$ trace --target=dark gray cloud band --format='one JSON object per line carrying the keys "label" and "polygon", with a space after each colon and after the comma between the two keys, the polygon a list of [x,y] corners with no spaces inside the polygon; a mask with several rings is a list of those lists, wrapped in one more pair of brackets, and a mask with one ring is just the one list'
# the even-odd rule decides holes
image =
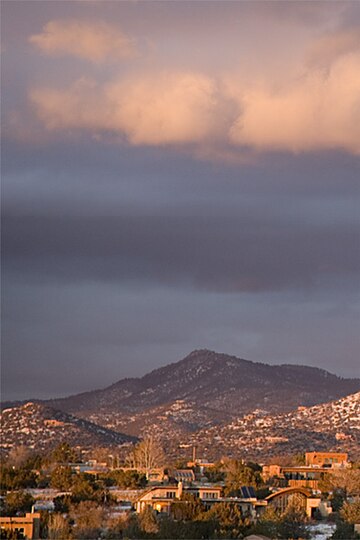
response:
{"label": "dark gray cloud band", "polygon": [[54,279],[67,282],[80,279],[120,282],[124,280],[136,280],[192,287],[216,291],[266,291],[323,287],[337,280],[343,285],[346,280],[354,282],[359,274],[360,259],[358,231],[348,224],[324,226],[251,216],[214,217],[196,216],[177,217],[166,215],[162,216],[110,217],[8,217],[3,220],[3,251],[7,267],[13,271],[27,269],[28,278]]}

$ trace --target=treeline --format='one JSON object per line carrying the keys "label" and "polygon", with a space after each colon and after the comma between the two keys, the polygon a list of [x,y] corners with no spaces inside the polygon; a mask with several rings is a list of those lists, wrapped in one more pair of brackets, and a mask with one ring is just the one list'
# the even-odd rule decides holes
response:
{"label": "treeline", "polygon": [[[119,468],[96,474],[76,473],[69,464],[80,461],[77,452],[64,442],[50,452],[41,456],[32,454],[23,448],[14,449],[2,464],[0,471],[0,488],[2,492],[2,515],[12,516],[30,511],[35,501],[27,489],[32,488],[55,488],[65,493],[54,499],[54,512],[41,512],[41,537],[58,540],[103,538],[107,539],[136,538],[140,539],[195,538],[239,538],[251,534],[262,534],[271,538],[307,538],[306,518],[302,509],[290,505],[284,513],[277,513],[270,505],[255,525],[249,515],[242,515],[235,503],[217,503],[207,511],[200,500],[185,493],[180,500],[173,501],[171,517],[160,515],[148,508],[142,513],[116,514],[116,501],[111,494],[111,486],[117,486],[121,489],[141,489],[146,487],[147,482],[145,474],[136,470],[123,470]],[[321,486],[323,499],[330,500],[334,511],[330,518],[337,524],[333,539],[347,539],[358,538],[354,531],[354,523],[360,523],[360,468],[356,464],[348,469],[343,469],[325,477]],[[263,482],[259,464],[233,459],[225,459],[206,471],[207,480],[211,482],[224,482],[224,495],[231,497],[239,496],[241,486],[253,486],[260,500],[270,493],[269,486]],[[130,464],[145,470],[165,464],[164,453],[154,441],[145,440],[132,449],[129,455]],[[1,532],[5,536],[11,533]]]}
{"label": "treeline", "polygon": [[51,452],[43,456],[30,454],[26,449],[19,448],[6,460],[2,461],[0,469],[0,491],[11,491],[32,488],[52,488],[64,491],[71,491],[77,493],[81,499],[87,494],[89,499],[97,490],[117,485],[124,489],[130,489],[143,488],[146,484],[146,476],[134,470],[124,471],[120,469],[94,475],[83,473],[78,473],[69,466],[70,463],[79,462],[76,452],[66,443],[62,443]]}

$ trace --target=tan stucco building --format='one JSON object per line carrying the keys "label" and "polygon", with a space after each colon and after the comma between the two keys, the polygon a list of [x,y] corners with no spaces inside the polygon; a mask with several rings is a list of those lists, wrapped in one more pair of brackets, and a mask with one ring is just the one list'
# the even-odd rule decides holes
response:
{"label": "tan stucco building", "polygon": [[0,526],[1,530],[16,531],[18,538],[22,538],[32,540],[36,540],[40,538],[40,513],[26,513],[26,515],[22,517],[0,517]]}

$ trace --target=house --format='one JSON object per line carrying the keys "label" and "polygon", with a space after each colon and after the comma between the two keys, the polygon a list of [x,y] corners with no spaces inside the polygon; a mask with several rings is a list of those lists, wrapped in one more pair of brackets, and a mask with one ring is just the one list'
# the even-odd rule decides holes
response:
{"label": "house", "polygon": [[189,484],[195,482],[195,475],[193,470],[191,469],[170,469],[168,472],[168,477],[170,481],[183,482],[183,484],[187,483]]}
{"label": "house", "polygon": [[219,502],[230,503],[235,504],[241,512],[241,515],[249,517],[254,520],[258,519],[264,512],[268,504],[266,500],[259,500],[255,497],[232,497],[230,498],[224,498]]}
{"label": "house", "polygon": [[329,501],[324,501],[319,497],[314,497],[311,490],[303,487],[289,487],[275,491],[266,498],[267,504],[274,507],[274,508],[282,513],[286,510],[288,506],[294,503],[298,506],[302,507],[308,517],[312,518],[319,512],[322,517],[327,517],[332,511],[331,505]]}
{"label": "house", "polygon": [[177,485],[171,485],[173,484],[154,486],[152,487],[141,495],[136,502],[135,507],[137,512],[142,512],[145,508],[149,506],[158,512],[170,514],[171,512],[171,505],[176,499],[178,500],[182,497],[183,493],[191,494],[198,498],[208,507],[217,502],[221,502],[222,498],[222,486],[199,484],[198,485],[184,486],[181,480]]}
{"label": "house", "polygon": [[109,469],[106,462],[98,462],[95,460],[91,460],[85,463],[70,463],[69,465],[73,471],[78,474],[83,473],[89,474],[96,476],[99,474],[108,472]]}
{"label": "house", "polygon": [[305,455],[305,465],[309,467],[332,468],[344,468],[349,466],[348,457],[348,453],[326,452],[307,452]]}
{"label": "house", "polygon": [[268,481],[272,478],[281,478],[282,476],[282,467],[279,465],[273,464],[269,464],[271,465],[263,465],[262,468],[262,477],[264,481]]}
{"label": "house", "polygon": [[165,469],[163,468],[153,468],[149,470],[141,469],[134,469],[138,471],[145,473],[147,478],[148,482],[162,482],[167,479],[167,475],[165,473]]}
{"label": "house", "polygon": [[331,474],[338,470],[349,466],[348,457],[346,453],[327,452],[307,452],[305,455],[305,465],[293,466],[285,466],[273,465],[263,466],[262,473],[264,480],[267,481],[272,478],[278,480],[278,485],[285,487],[300,487],[309,488],[318,491],[320,482],[327,474]]}
{"label": "house", "polygon": [[137,500],[135,506],[137,512],[142,512],[145,508],[150,506],[152,509],[160,513],[170,514],[172,510],[172,504],[179,500],[184,493],[192,495],[201,500],[206,510],[209,509],[215,504],[220,503],[230,503],[236,505],[242,514],[255,519],[259,517],[265,509],[267,505],[266,501],[257,500],[255,493],[251,488],[245,487],[241,488],[240,497],[223,497],[223,486],[211,484],[195,483],[185,485],[180,480],[177,486],[172,484],[155,486],[144,492]]}
{"label": "house", "polygon": [[32,540],[36,540],[40,538],[40,513],[26,513],[26,515],[21,517],[0,517],[0,527],[1,531],[14,531],[17,537]]}
{"label": "house", "polygon": [[53,501],[54,500],[36,500],[33,506],[32,507],[32,511],[33,513],[41,511],[45,511],[52,512],[55,510],[55,505]]}
{"label": "house", "polygon": [[287,486],[292,487],[302,487],[317,490],[319,489],[319,483],[329,471],[328,469],[320,468],[315,468],[311,466],[301,466],[297,467],[282,467],[282,475],[286,482]]}

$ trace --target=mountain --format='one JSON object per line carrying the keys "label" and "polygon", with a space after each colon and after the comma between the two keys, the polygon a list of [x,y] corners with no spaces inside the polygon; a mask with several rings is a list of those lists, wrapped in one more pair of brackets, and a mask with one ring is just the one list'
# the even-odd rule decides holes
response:
{"label": "mountain", "polygon": [[235,357],[206,350],[196,350],[180,361],[155,370],[140,378],[123,379],[105,389],[88,392],[61,399],[49,401],[50,405],[62,410],[83,416],[116,413],[131,415],[167,406],[180,400],[191,404],[214,421],[225,419],[234,414],[245,414],[257,409],[263,409],[269,412],[278,413],[289,411],[299,406],[309,406],[337,399],[360,390],[360,379],[343,379],[324,370],[312,367],[295,365],[271,365],[253,362]]}
{"label": "mountain", "polygon": [[257,410],[250,414],[239,417],[232,422],[202,430],[188,438],[184,443],[195,445],[208,455],[221,455],[231,449],[234,455],[241,454],[258,458],[266,456],[297,453],[307,451],[348,451],[353,459],[360,456],[360,391],[335,401],[310,407],[300,407],[291,412],[277,415],[266,415],[263,411]]}
{"label": "mountain", "polygon": [[90,422],[39,403],[29,402],[23,405],[3,410],[0,417],[2,438],[1,436],[0,450],[7,452],[14,446],[26,446],[37,451],[48,450],[65,441],[73,446],[85,449],[96,446],[106,447],[127,445],[135,442],[136,438],[125,435],[94,424]]}
{"label": "mountain", "polygon": [[[344,379],[317,368],[295,365],[266,365],[206,350],[196,350],[180,361],[155,370],[140,378],[123,379],[104,389],[88,392],[65,398],[23,405],[4,411],[3,429],[10,444],[28,443],[38,448],[70,437],[73,444],[105,446],[126,441],[126,436],[141,437],[148,433],[156,434],[163,442],[170,457],[190,457],[193,444],[211,460],[226,454],[246,454],[255,458],[316,448],[340,448],[355,451],[359,432],[354,419],[358,414],[360,379]],[[57,419],[65,425],[54,426],[44,420]],[[38,416],[39,420],[33,428],[32,424]]]}

